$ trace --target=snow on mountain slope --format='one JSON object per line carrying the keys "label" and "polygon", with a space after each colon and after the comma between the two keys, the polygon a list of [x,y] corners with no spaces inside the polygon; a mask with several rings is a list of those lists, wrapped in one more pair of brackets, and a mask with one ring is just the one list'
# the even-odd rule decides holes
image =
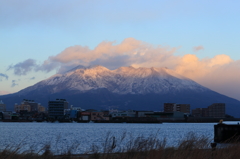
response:
{"label": "snow on mountain slope", "polygon": [[115,70],[110,70],[102,66],[96,66],[92,67],[85,68],[81,67],[77,67],[63,74],[57,74],[26,89],[25,91],[40,89],[44,87],[51,87],[51,93],[56,93],[65,90],[76,90],[84,92],[94,89],[105,88],[114,93],[123,94],[136,94],[159,93],[170,93],[168,92],[176,93],[183,90],[189,90],[193,91],[200,92],[204,91],[208,89],[187,78],[184,77],[177,74],[172,70],[165,68],[143,68],[125,67],[121,67]]}

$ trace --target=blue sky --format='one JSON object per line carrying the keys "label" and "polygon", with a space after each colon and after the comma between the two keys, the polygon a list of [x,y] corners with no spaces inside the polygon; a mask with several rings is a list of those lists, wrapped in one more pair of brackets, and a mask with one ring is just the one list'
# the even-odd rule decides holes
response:
{"label": "blue sky", "polygon": [[[240,33],[240,9],[239,11],[240,2],[232,0],[214,0],[210,1],[204,0],[199,1],[195,0],[152,0],[148,1],[138,0],[123,0],[119,1],[115,0],[49,0],[38,1],[26,0],[0,0],[0,53],[1,57],[0,68],[0,94],[15,92],[41,81],[62,70],[70,68],[78,64],[86,65],[95,64],[100,64],[112,69],[121,66],[129,65],[145,67],[160,67],[165,66],[175,70],[179,73],[193,79],[203,85],[221,93],[232,97],[240,99],[240,92],[236,89],[240,87],[239,79],[240,59],[239,49]],[[138,43],[134,49],[140,52],[145,50],[144,58],[138,59],[133,54],[123,52],[116,54],[117,47],[124,47],[122,43],[131,45]],[[64,62],[60,58],[64,55],[68,55],[73,58],[73,52],[69,47],[81,49],[84,47],[90,49],[85,52],[77,51],[79,58]],[[99,54],[99,46],[103,47],[104,42],[110,44],[113,53],[109,50]],[[88,56],[84,60],[81,54]],[[108,62],[112,60],[118,61],[115,63]],[[223,74],[223,70],[227,72],[227,76]],[[185,62],[189,60],[192,62]],[[158,53],[152,53],[158,51]]]}

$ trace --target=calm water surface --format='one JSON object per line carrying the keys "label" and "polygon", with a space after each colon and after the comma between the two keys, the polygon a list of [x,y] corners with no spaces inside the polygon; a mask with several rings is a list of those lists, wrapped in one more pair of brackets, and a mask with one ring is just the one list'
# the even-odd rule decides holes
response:
{"label": "calm water surface", "polygon": [[[61,151],[62,152],[67,150],[72,146],[77,147],[74,153],[82,153],[90,150],[93,144],[101,146],[105,141],[107,134],[114,135],[116,138],[117,144],[121,144],[123,147],[125,143],[131,139],[136,138],[140,136],[144,137],[148,137],[151,135],[156,135],[157,138],[162,139],[166,138],[168,146],[172,146],[177,145],[180,140],[185,138],[188,133],[192,132],[198,135],[202,135],[206,136],[211,140],[213,140],[214,132],[214,127],[215,123],[174,123],[152,124],[137,124],[115,123],[43,123],[14,123],[0,122],[0,150],[8,146],[12,147],[15,146],[20,146],[24,150],[28,149],[32,149],[36,151],[41,149],[45,144],[50,144],[53,151],[57,152]],[[118,142],[124,133],[126,133],[126,137],[123,142]],[[227,122],[236,124],[238,122]]]}

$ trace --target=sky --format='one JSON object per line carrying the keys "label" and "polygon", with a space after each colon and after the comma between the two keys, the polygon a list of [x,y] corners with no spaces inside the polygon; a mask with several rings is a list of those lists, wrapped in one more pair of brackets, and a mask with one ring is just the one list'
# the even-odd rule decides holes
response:
{"label": "sky", "polygon": [[240,33],[240,1],[232,0],[155,0],[67,0],[44,0],[40,1],[26,0],[0,0],[0,94],[6,94],[13,93],[30,86],[57,73],[62,73],[78,65],[101,65],[111,69],[115,69],[122,66],[145,67],[166,67],[174,70],[178,73],[195,81],[202,85],[227,96],[240,100],[240,55],[239,51]]}

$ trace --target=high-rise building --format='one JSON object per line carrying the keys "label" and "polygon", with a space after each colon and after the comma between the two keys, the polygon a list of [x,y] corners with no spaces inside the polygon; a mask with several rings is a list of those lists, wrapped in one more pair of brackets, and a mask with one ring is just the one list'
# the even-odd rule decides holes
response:
{"label": "high-rise building", "polygon": [[67,109],[68,109],[68,102],[64,99],[57,99],[54,101],[49,101],[48,104],[48,116],[53,119],[57,120],[59,119],[63,119],[65,114],[64,115],[64,110]]}
{"label": "high-rise building", "polygon": [[0,112],[2,112],[6,111],[6,106],[2,101],[1,99],[0,104]]}

